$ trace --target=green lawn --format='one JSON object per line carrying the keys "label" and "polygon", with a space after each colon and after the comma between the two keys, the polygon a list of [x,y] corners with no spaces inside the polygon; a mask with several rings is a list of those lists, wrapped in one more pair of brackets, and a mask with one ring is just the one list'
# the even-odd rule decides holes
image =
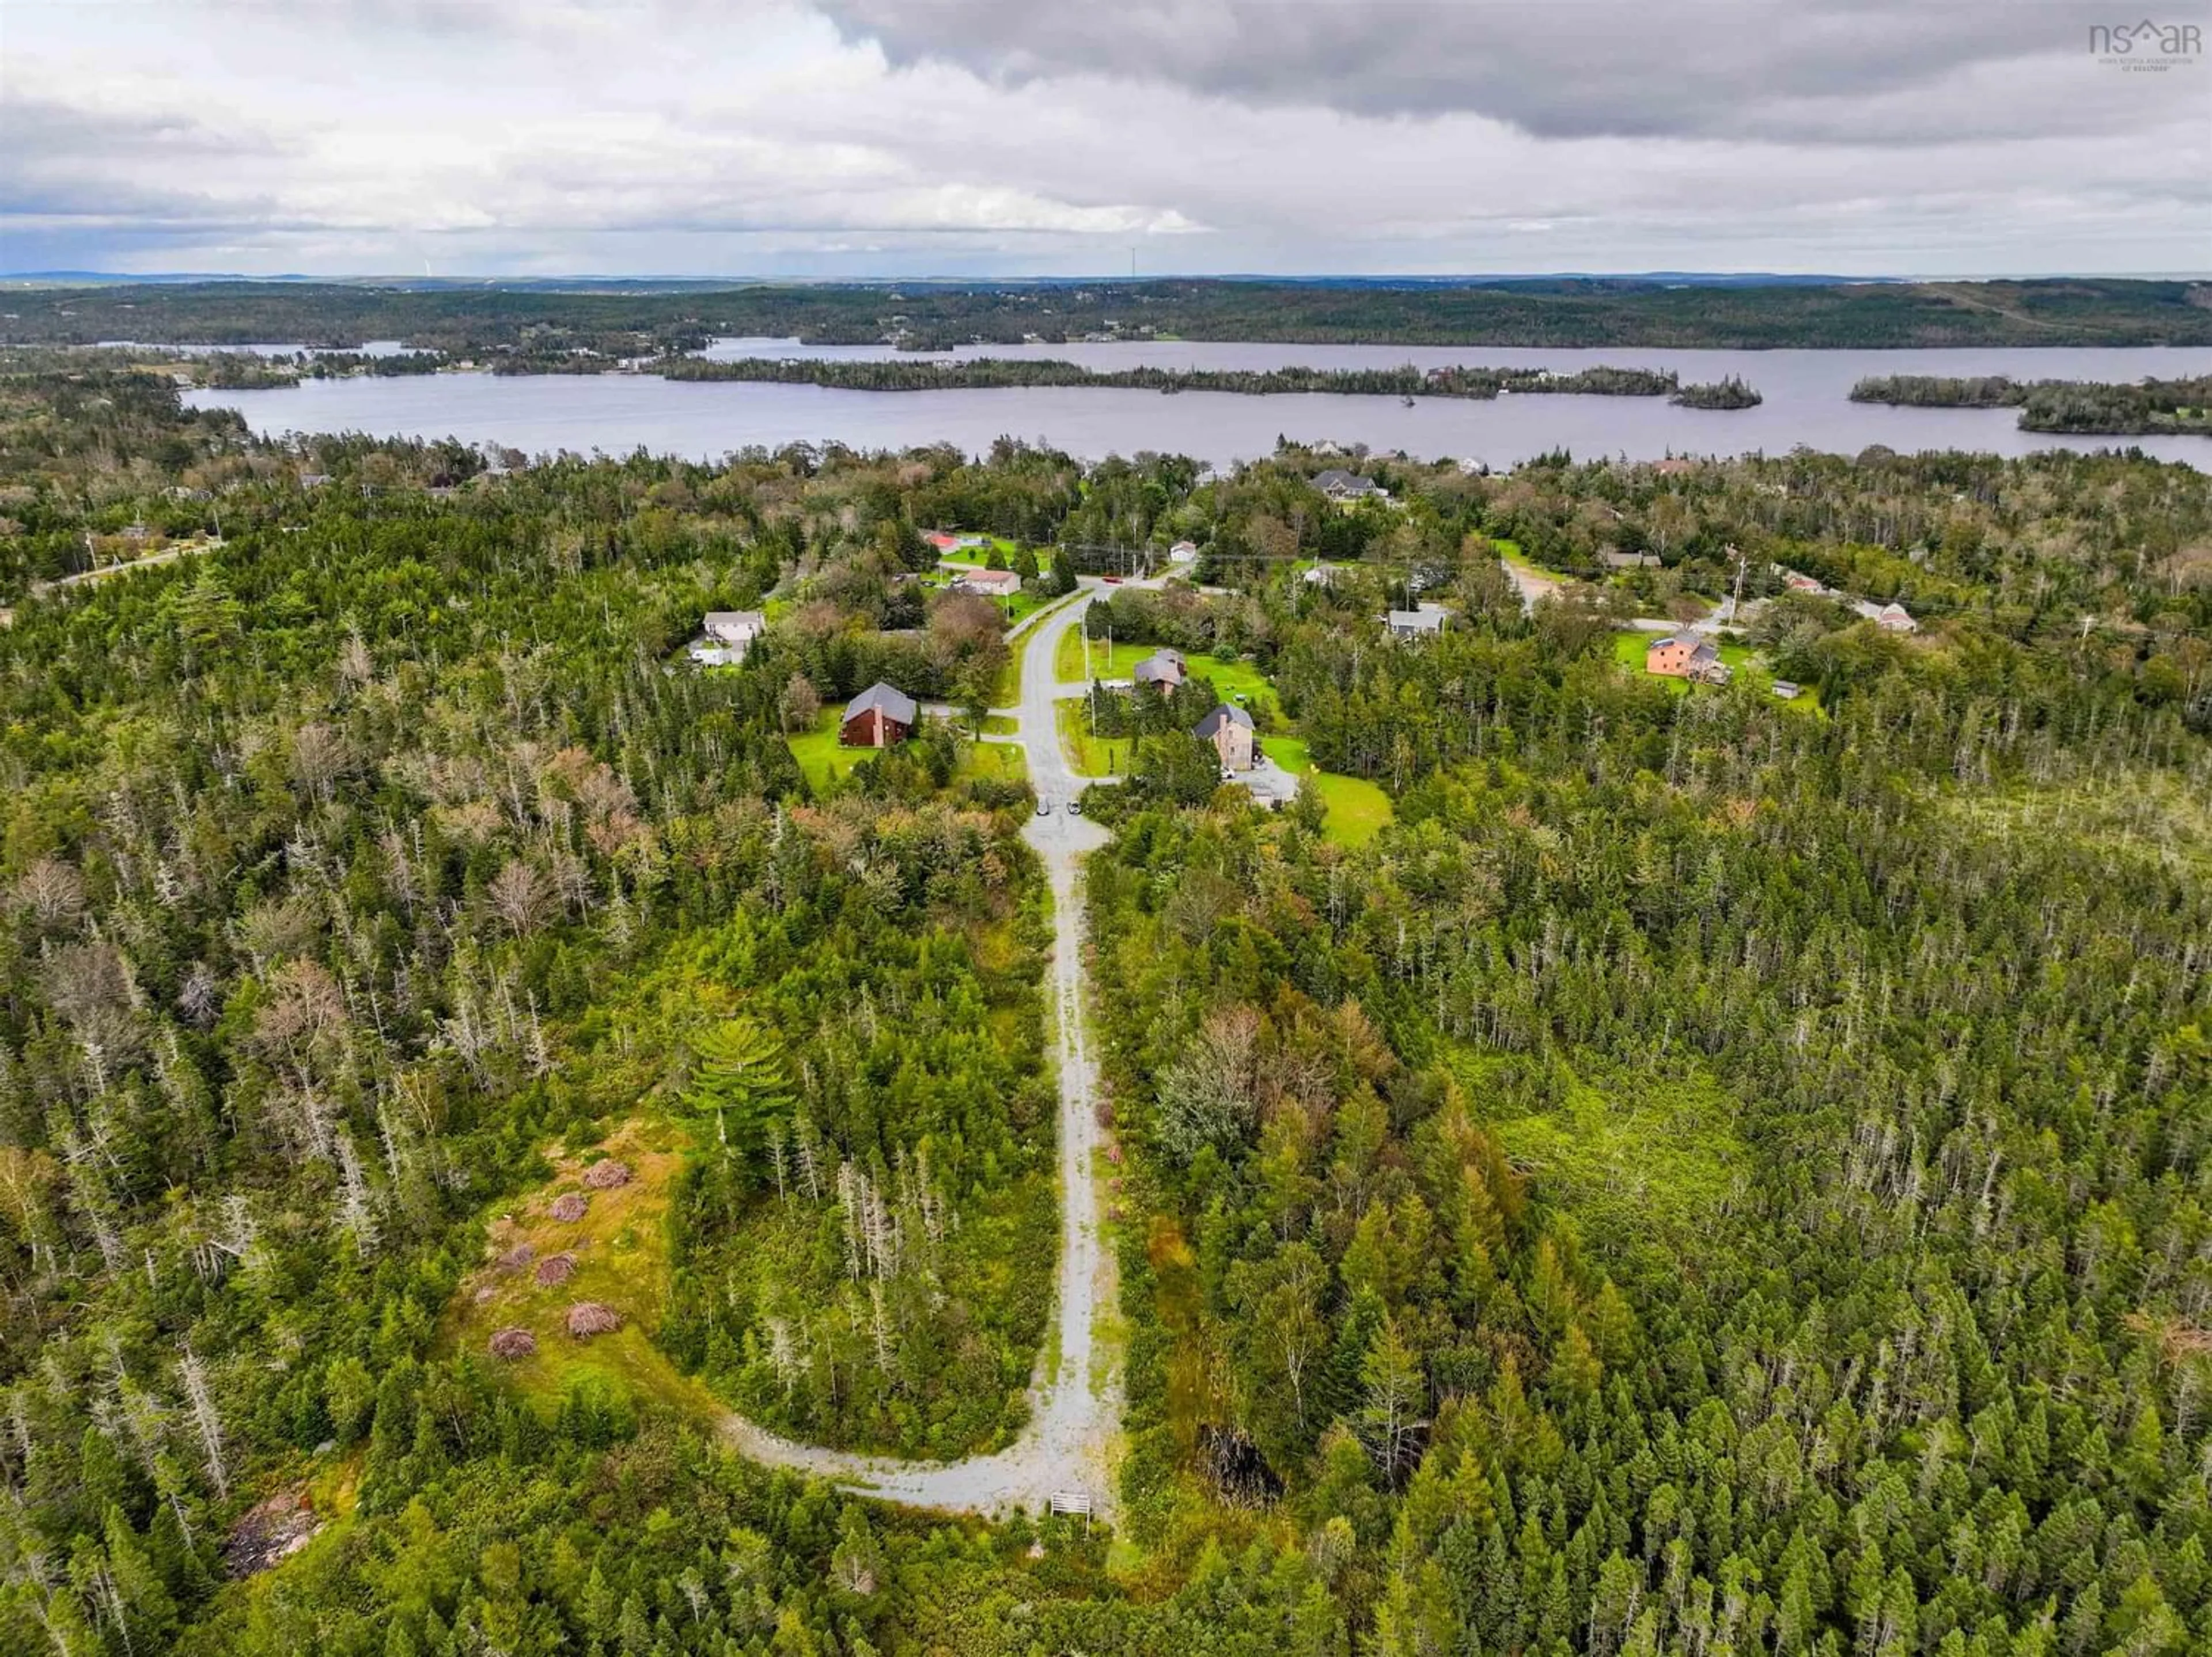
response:
{"label": "green lawn", "polygon": [[[1719,646],[1720,658],[1734,676],[1765,692],[1770,689],[1775,676],[1750,646],[1725,641]],[[1648,648],[1661,635],[1630,630],[1614,634],[1615,661],[1633,672],[1643,673]],[[1802,712],[1820,712],[1819,691],[1810,685],[1802,687],[1799,697],[1779,705]],[[1687,680],[1663,677],[1660,681],[1675,694],[1687,695],[1692,687]]]}
{"label": "green lawn", "polygon": [[1326,810],[1324,831],[1328,839],[1348,847],[1366,843],[1393,819],[1393,808],[1388,794],[1374,782],[1315,769],[1304,738],[1286,736],[1262,737],[1261,748],[1273,762],[1302,779],[1302,787],[1312,789],[1321,799]]}
{"label": "green lawn", "polygon": [[841,779],[878,750],[842,747],[837,739],[841,707],[824,707],[812,729],[802,734],[787,736],[787,744],[811,790],[819,794],[835,780]]}
{"label": "green lawn", "polygon": [[[1105,640],[1089,640],[1089,675],[1085,671],[1085,643],[1079,628],[1071,628],[1060,641],[1055,652],[1055,672],[1063,684],[1087,684],[1093,677],[1102,679],[1128,679],[1136,665],[1160,648],[1158,645],[1115,642],[1109,653]],[[1191,677],[1210,679],[1220,696],[1231,700],[1242,694],[1253,707],[1273,701],[1273,689],[1264,674],[1253,663],[1186,652],[1186,662]]]}
{"label": "green lawn", "polygon": [[1018,746],[1006,744],[970,743],[963,750],[957,775],[961,780],[987,778],[1027,780],[1026,753]]}
{"label": "green lawn", "polygon": [[1075,698],[1057,702],[1055,707],[1060,740],[1073,769],[1079,776],[1102,777],[1119,774],[1127,766],[1132,743],[1128,738],[1093,737],[1089,731],[1085,699]]}

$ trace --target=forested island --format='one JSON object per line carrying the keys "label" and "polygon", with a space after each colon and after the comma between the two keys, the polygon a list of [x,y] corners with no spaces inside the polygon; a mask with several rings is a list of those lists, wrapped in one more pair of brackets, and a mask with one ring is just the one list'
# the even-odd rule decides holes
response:
{"label": "forested island", "polygon": [[[2191,1657],[2212,1647],[2212,477],[2129,453],[1790,455],[1662,464],[1553,456],[1496,477],[1409,457],[1285,447],[1223,474],[1158,453],[1089,464],[1044,446],[751,449],[704,464],[320,435],[274,442],[112,358],[0,359],[0,1651],[68,1657],[878,1657],[1081,1651],[1097,1657]],[[1102,650],[1184,650],[1192,672],[1120,725],[1080,888],[1126,1411],[1099,1517],[913,1512],[738,1454],[731,1412],[810,1444],[950,1459],[1018,1430],[1049,1304],[1056,1193],[1047,888],[1028,774],[963,714],[879,753],[836,748],[836,712],[879,678],[955,707],[1013,695],[1001,606],[945,586],[935,531],[1076,605]],[[1726,684],[1650,676],[1638,618],[1700,616],[1741,583]],[[1268,756],[1306,785],[1278,812],[1230,785],[1193,722],[1237,695]],[[684,652],[708,611],[758,613],[765,628],[739,665],[696,668]],[[1208,584],[1078,585],[1191,543]],[[1601,571],[1630,568],[1526,606],[1502,565]],[[1415,585],[1444,619],[1432,636],[1394,640],[1379,618]],[[1315,480],[1352,465],[1388,495],[1337,507]],[[1907,637],[1831,595],[1910,607]]]}
{"label": "forested island", "polygon": [[[1262,370],[1178,369],[1152,367],[1097,370],[1062,360],[979,357],[953,361],[865,361],[801,358],[718,360],[673,356],[651,365],[651,370],[670,379],[689,381],[764,381],[875,392],[1037,386],[1103,388],[1266,395],[1314,393],[1492,399],[1504,393],[1673,397],[1680,403],[1679,378],[1671,372],[1597,366],[1565,373],[1533,368],[1455,367],[1424,370],[1413,365],[1376,369],[1326,369],[1294,366]],[[1698,406],[1750,406],[1733,403]]]}
{"label": "forested island", "polygon": [[1719,381],[1685,385],[1674,391],[1668,400],[1675,405],[1701,410],[1733,410],[1759,406],[1763,401],[1762,396],[1739,376],[1730,375]]}
{"label": "forested island", "polygon": [[2082,434],[2212,434],[2212,376],[2108,383],[2059,380],[2019,381],[2001,376],[1964,378],[1886,376],[1861,379],[1850,391],[1852,401],[1924,407],[2018,407],[2021,429]]}
{"label": "forested island", "polygon": [[449,364],[443,353],[406,351],[375,354],[335,350],[268,355],[232,352],[210,352],[192,371],[210,386],[224,389],[269,389],[296,385],[301,380],[355,376],[402,377],[434,373]]}
{"label": "forested island", "polygon": [[1869,349],[1990,346],[2212,344],[2212,283],[2102,279],[1967,282],[1795,282],[1720,284],[1628,278],[1530,278],[1457,282],[1301,282],[1205,279],[1034,282],[703,285],[608,284],[410,285],[244,282],[9,288],[0,308],[0,343],[83,345],[115,338],[200,345],[296,340],[349,345],[384,338],[481,361],[509,355],[587,372],[591,364],[700,347],[716,336],[780,337],[824,343],[894,343],[910,349],[1109,338],[1546,348]]}

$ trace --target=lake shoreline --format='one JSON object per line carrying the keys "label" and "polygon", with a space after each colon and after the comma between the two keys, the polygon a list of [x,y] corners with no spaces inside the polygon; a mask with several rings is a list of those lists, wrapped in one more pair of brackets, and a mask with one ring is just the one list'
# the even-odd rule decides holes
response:
{"label": "lake shoreline", "polygon": [[[2116,380],[2212,372],[2212,349],[2050,347],[1919,351],[1488,350],[1477,363],[1456,349],[1170,342],[946,353],[933,360],[956,363],[981,356],[1063,360],[1089,368],[1262,373],[1287,367],[1358,371],[1481,367],[1571,373],[1600,366],[1674,373],[1683,384],[1742,378],[1758,387],[1761,405],[1715,413],[1649,397],[1402,398],[1334,392],[1159,391],[1085,385],[884,391],[748,380],[687,382],[637,372],[544,376],[450,372],[420,377],[335,379],[271,391],[187,392],[191,405],[234,408],[263,435],[343,432],[495,443],[532,453],[647,452],[711,460],[740,450],[806,444],[896,450],[945,442],[977,455],[1005,436],[1050,445],[1086,459],[1148,451],[1182,453],[1220,467],[1273,453],[1279,440],[1478,462],[1497,470],[1559,449],[1581,458],[1784,453],[1799,446],[1823,452],[1956,450],[2004,455],[2126,447],[2207,469],[2212,456],[2194,435],[2126,439],[2022,433],[2006,410],[1899,408],[1850,402],[1850,387],[1872,372]],[[701,359],[781,356],[829,361],[931,361],[884,347],[805,347],[793,340],[717,340]]]}

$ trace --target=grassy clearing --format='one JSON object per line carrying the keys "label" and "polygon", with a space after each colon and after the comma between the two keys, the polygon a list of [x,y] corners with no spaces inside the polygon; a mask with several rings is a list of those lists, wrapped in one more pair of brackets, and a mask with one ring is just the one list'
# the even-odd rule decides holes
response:
{"label": "grassy clearing", "polygon": [[[488,1262],[463,1280],[440,1328],[441,1349],[477,1354],[528,1395],[553,1404],[579,1382],[597,1381],[627,1397],[647,1399],[702,1419],[720,1415],[722,1408],[702,1384],[677,1370],[650,1339],[663,1314],[668,1277],[667,1188],[681,1162],[684,1143],[674,1125],[633,1120],[608,1138],[604,1150],[629,1164],[635,1177],[620,1189],[586,1193],[590,1205],[581,1221],[563,1224],[549,1215],[554,1199],[582,1189],[580,1175],[596,1153],[572,1153],[556,1156],[556,1175],[538,1190],[516,1200],[488,1229]],[[502,1253],[526,1241],[540,1260],[556,1253],[574,1253],[577,1269],[567,1284],[538,1286],[532,1266],[505,1272],[495,1263]],[[568,1308],[580,1301],[599,1301],[623,1313],[623,1329],[582,1342],[568,1336],[563,1321]],[[536,1356],[511,1363],[483,1358],[491,1333],[511,1326],[528,1329],[538,1342]]]}
{"label": "grassy clearing", "polygon": [[[1554,1108],[1492,1123],[1515,1164],[1529,1169],[1549,1200],[1575,1217],[1588,1237],[1612,1236],[1655,1245],[1687,1268],[1725,1209],[1746,1168],[1746,1154],[1735,1129],[1735,1102],[1719,1086],[1704,1078],[1596,1071],[1587,1077],[1570,1071],[1565,1099]],[[1483,1072],[1492,1060],[1465,1050],[1452,1060],[1471,1092],[1484,1096]]]}
{"label": "grassy clearing", "polygon": [[1076,775],[1089,777],[1116,776],[1127,768],[1133,743],[1129,738],[1094,737],[1089,731],[1085,703],[1080,697],[1056,702],[1055,710],[1061,745]]}
{"label": "grassy clearing", "polygon": [[841,707],[824,707],[812,729],[804,733],[786,736],[787,744],[811,790],[818,794],[877,751],[872,749],[843,747],[837,742]]}
{"label": "grassy clearing", "polygon": [[2184,780],[2147,771],[2124,790],[2084,785],[1941,792],[1935,808],[1947,818],[1998,841],[2047,835],[2070,840],[2106,857],[2136,859],[2166,866],[2212,872],[2212,804]]}
{"label": "grassy clearing", "polygon": [[1386,792],[1372,781],[1317,770],[1312,763],[1306,742],[1301,737],[1270,735],[1261,739],[1263,750],[1276,764],[1302,779],[1302,787],[1315,791],[1325,807],[1324,834],[1331,841],[1351,847],[1366,843],[1393,820],[1393,805]]}
{"label": "grassy clearing", "polygon": [[1518,543],[1510,539],[1494,538],[1489,543],[1503,561],[1549,580],[1565,582],[1576,579],[1565,572],[1541,564],[1528,555]]}
{"label": "grassy clearing", "polygon": [[963,750],[955,779],[961,780],[986,778],[1026,781],[1028,774],[1025,752],[1019,747],[1010,744],[971,743]]}
{"label": "grassy clearing", "polygon": [[[1115,641],[1109,651],[1104,640],[1089,640],[1088,671],[1085,667],[1085,641],[1079,628],[1070,628],[1056,646],[1054,664],[1057,678],[1062,684],[1088,684],[1092,677],[1126,680],[1132,677],[1136,665],[1159,649],[1159,646]],[[1255,664],[1207,654],[1185,653],[1190,677],[1211,679],[1220,696],[1231,701],[1242,695],[1254,706],[1273,702],[1274,692],[1268,680]]]}
{"label": "grassy clearing", "polygon": [[[1771,690],[1775,676],[1760,657],[1750,646],[1724,641],[1718,646],[1721,661],[1731,670],[1732,675],[1762,691]],[[1638,631],[1625,631],[1614,634],[1613,652],[1616,662],[1628,671],[1643,675],[1648,648],[1660,635]],[[1802,687],[1799,697],[1780,705],[1802,713],[1820,713],[1821,708],[1818,689],[1808,685]],[[1688,680],[1651,675],[1674,694],[1687,695],[1692,688]]]}

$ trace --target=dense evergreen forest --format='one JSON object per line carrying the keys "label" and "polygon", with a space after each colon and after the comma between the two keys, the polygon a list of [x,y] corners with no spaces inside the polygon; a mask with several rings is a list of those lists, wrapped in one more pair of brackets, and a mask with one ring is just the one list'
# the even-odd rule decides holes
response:
{"label": "dense evergreen forest", "polygon": [[[2212,1648],[2212,478],[2131,454],[1816,456],[1662,465],[1553,458],[1495,477],[1393,456],[1283,451],[1224,477],[1153,454],[1086,466],[1046,449],[747,452],[715,464],[545,457],[334,435],[277,445],[180,405],[167,377],[27,358],[0,371],[0,1650],[81,1657],[1218,1653],[1358,1657],[2179,1657]],[[718,1442],[723,1408],[820,1442],[945,1456],[1004,1442],[1044,1326],[1054,1224],[1041,890],[1024,787],[951,726],[812,784],[792,748],[872,678],[988,701],[1007,665],[994,610],[927,585],[934,529],[1005,537],[1043,582],[1188,538],[1210,587],[1116,588],[1101,614],[1118,643],[1176,644],[1265,677],[1261,724],[1389,797],[1389,824],[1354,844],[1322,792],[1261,811],[1182,728],[1197,695],[1133,716],[1126,780],[1085,801],[1113,834],[1087,873],[1130,1398],[1115,1527],[913,1515],[749,1465]],[[1618,631],[1741,583],[1757,606],[1741,641],[1809,692],[1659,683],[1618,665]],[[702,610],[758,608],[770,628],[741,667],[698,672],[682,656]],[[1608,551],[1657,559],[1523,610],[1498,557],[1603,578]],[[604,1335],[490,1344],[583,1294],[619,1321]],[[1784,569],[1914,611],[1911,639],[1785,586]],[[1452,611],[1439,637],[1392,642],[1375,617],[1414,588]],[[1340,507],[1311,479],[1354,464],[1392,499]],[[57,591],[57,579],[161,553],[161,566]]]}
{"label": "dense evergreen forest", "polygon": [[477,358],[498,355],[580,363],[698,347],[712,336],[793,337],[825,343],[896,342],[916,349],[1120,336],[1283,342],[1557,348],[1874,348],[2212,343],[2212,312],[2205,283],[2099,279],[1971,282],[1705,284],[1630,278],[1528,278],[1400,284],[1183,279],[1086,283],[887,284],[594,288],[391,287],[326,283],[225,282],[9,289],[0,309],[0,343],[88,344],[113,340],[210,344],[287,342],[346,347],[382,338]]}
{"label": "dense evergreen forest", "polygon": [[1924,376],[1888,376],[1864,379],[1853,386],[1851,400],[1911,406],[2019,407],[2022,430],[2088,434],[2212,434],[2212,376],[2121,383],[2051,380],[2021,382],[2001,376],[1955,379]]}

